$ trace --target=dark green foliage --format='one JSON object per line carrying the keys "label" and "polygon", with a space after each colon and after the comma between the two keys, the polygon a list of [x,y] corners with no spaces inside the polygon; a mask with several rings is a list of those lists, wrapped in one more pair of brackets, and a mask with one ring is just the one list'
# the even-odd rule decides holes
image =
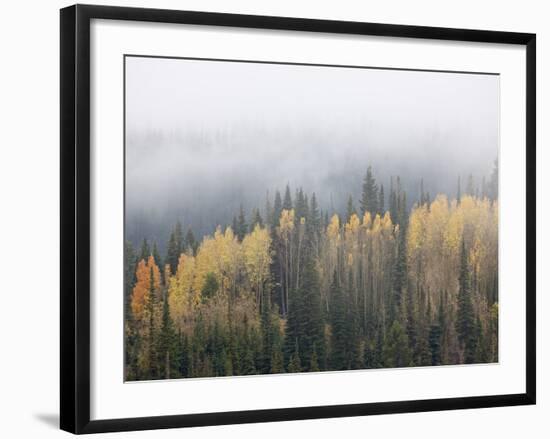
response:
{"label": "dark green foliage", "polygon": [[366,174],[364,178],[362,190],[362,195],[360,203],[361,208],[361,212],[363,215],[367,211],[374,215],[378,212],[378,204],[379,200],[378,189],[375,179],[373,175],[371,166],[368,166]]}
{"label": "dark green foliage", "polygon": [[[181,224],[178,220],[175,226],[171,233],[167,248],[166,263],[170,266],[170,270],[172,274],[176,273],[180,255],[184,250],[184,241]],[[159,267],[163,267],[160,264]]]}
{"label": "dark green foliage", "polygon": [[407,263],[406,234],[403,228],[399,232],[398,241],[396,263],[395,261],[392,277],[392,293],[390,298],[391,302],[389,304],[389,320],[394,321],[399,317],[403,299],[406,293],[407,271]]}
{"label": "dark green foliage", "polygon": [[407,367],[411,365],[411,355],[409,347],[409,341],[406,332],[402,326],[398,321],[394,321],[391,326],[385,340],[383,350],[383,359],[384,367],[390,368],[397,367]]}
{"label": "dark green foliage", "polygon": [[294,373],[301,372],[302,370],[302,364],[299,351],[299,345],[297,339],[294,346],[294,349],[290,358],[288,366],[288,372],[290,373]]}
{"label": "dark green foliage", "polygon": [[445,313],[442,301],[441,301],[437,318],[430,327],[429,338],[429,344],[431,355],[431,365],[441,365],[441,345],[443,328],[445,327]]}
{"label": "dark green foliage", "polygon": [[284,201],[283,199],[282,209],[290,210],[293,206],[292,201],[289,184],[288,186],[288,183],[285,190]]}
{"label": "dark green foliage", "polygon": [[307,198],[304,194],[301,187],[296,193],[295,202],[295,220],[297,225],[300,221],[302,217],[307,219],[308,213],[308,207]]}
{"label": "dark green foliage", "polygon": [[248,224],[246,223],[246,219],[244,211],[242,204],[240,207],[239,214],[237,219],[236,230],[234,231],[240,241],[242,241],[242,240],[248,231]]}
{"label": "dark green foliage", "polygon": [[190,252],[192,254],[196,254],[197,249],[198,247],[198,243],[195,238],[195,237],[191,228],[188,228],[185,238],[184,245],[184,249],[186,252]]}
{"label": "dark green foliage", "polygon": [[148,242],[146,238],[144,238],[141,245],[138,261],[143,260],[147,261],[147,260],[151,254],[151,251]]}
{"label": "dark green foliage", "polygon": [[335,370],[342,370],[347,369],[347,348],[346,350],[348,331],[348,323],[346,317],[346,308],[342,289],[339,284],[336,271],[333,276],[333,280],[331,286],[331,293],[332,303],[330,309],[330,313],[332,329],[331,352],[331,368]]}
{"label": "dark green foliage", "polygon": [[276,192],[271,219],[271,223],[272,227],[275,227],[279,225],[279,220],[283,207],[280,192],[277,190]]}
{"label": "dark green foliage", "polygon": [[132,292],[136,279],[135,273],[136,269],[137,259],[132,243],[129,241],[125,242],[124,256],[125,260],[124,267],[124,308],[125,322],[131,318],[131,314],[130,305]]}
{"label": "dark green foliage", "polygon": [[464,353],[464,363],[472,363],[475,361],[476,343],[476,332],[473,306],[472,302],[470,286],[470,272],[468,264],[466,247],[463,239],[461,248],[460,263],[458,302],[458,306],[456,324],[456,328],[459,342]]}
{"label": "dark green foliage", "polygon": [[179,376],[180,360],[180,355],[178,351],[178,339],[170,314],[167,296],[163,301],[163,309],[162,320],[158,342],[158,353],[161,364],[159,368],[159,378],[164,379],[175,378]]}
{"label": "dark green foliage", "polygon": [[261,217],[259,209],[253,209],[252,215],[252,219],[250,225],[250,231],[251,233],[254,229],[257,224],[261,227],[263,227],[264,226],[262,217]]}
{"label": "dark green foliage", "polygon": [[[337,244],[327,242],[327,225],[335,209],[320,211],[316,194],[306,194],[300,187],[291,198],[291,188],[286,186],[283,199],[277,190],[272,205],[267,195],[263,219],[258,207],[252,207],[248,225],[242,206],[232,223],[239,242],[258,225],[266,229],[271,240],[269,251],[271,258],[268,276],[257,295],[249,295],[246,269],[242,266],[236,274],[229,272],[220,274],[218,265],[202,272],[200,298],[193,315],[181,317],[181,308],[173,312],[184,320],[172,321],[169,295],[170,278],[164,279],[163,262],[169,265],[171,274],[176,273],[181,253],[196,255],[199,244],[190,228],[184,238],[178,221],[169,235],[166,256],[162,262],[155,240],[151,247],[145,238],[138,253],[129,242],[125,243],[124,300],[125,324],[125,377],[131,380],[305,372],[491,362],[498,361],[498,273],[483,277],[469,267],[467,247],[463,239],[457,266],[450,268],[457,272],[458,290],[441,291],[439,300],[422,287],[423,259],[411,264],[408,247],[409,211],[406,192],[402,190],[400,178],[391,178],[387,203],[394,226],[383,231],[389,239],[375,243],[360,236],[358,243],[366,246],[365,252],[348,253],[346,227],[341,216]],[[133,315],[131,303],[136,280],[136,266],[140,259],[148,260],[151,255],[162,273],[160,287],[155,288],[152,267],[147,301],[140,321]],[[386,202],[383,185],[378,186],[370,166],[364,178],[360,206],[363,212],[384,214]],[[295,225],[284,239],[277,229],[282,209],[295,209]],[[421,178],[419,196],[414,205],[430,205],[430,197]],[[384,263],[374,269],[385,271],[383,276],[372,274],[378,252],[385,252]],[[490,197],[497,192],[489,182],[481,185],[482,196]],[[347,205],[346,223],[356,211],[350,194]],[[282,287],[288,269],[288,304]],[[240,285],[234,290],[225,282],[228,278]],[[466,193],[476,191],[470,177]],[[323,270],[333,270],[330,285]],[[435,301],[438,307],[434,313],[429,301]],[[333,252],[327,257],[329,244]],[[144,362],[150,370],[143,370]],[[460,179],[457,192],[460,197]],[[284,259],[287,250],[289,261]]]}
{"label": "dark green foliage", "polygon": [[201,292],[202,298],[203,301],[207,300],[213,297],[218,292],[219,288],[219,283],[215,274],[211,272],[208,272],[205,279],[204,285]]}

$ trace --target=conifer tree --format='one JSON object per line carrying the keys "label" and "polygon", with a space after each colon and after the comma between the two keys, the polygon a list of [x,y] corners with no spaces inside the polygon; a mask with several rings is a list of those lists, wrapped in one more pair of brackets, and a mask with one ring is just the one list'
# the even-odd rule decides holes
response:
{"label": "conifer tree", "polygon": [[192,254],[196,254],[197,248],[198,248],[198,244],[191,228],[188,228],[185,238],[184,245],[184,249]]}
{"label": "conifer tree", "polygon": [[331,295],[332,303],[330,309],[330,317],[332,329],[331,334],[331,354],[330,365],[332,370],[342,370],[346,369],[346,356],[347,332],[346,309],[343,292],[339,284],[337,272],[335,270],[331,286]]}
{"label": "conifer tree", "polygon": [[166,296],[163,302],[162,320],[159,337],[159,355],[160,359],[164,364],[160,368],[160,378],[168,379],[177,377],[179,368],[178,345],[178,340],[171,317],[170,318],[169,302]]}
{"label": "conifer tree", "polygon": [[288,372],[290,373],[294,373],[301,372],[302,370],[302,364],[299,351],[299,345],[297,339],[294,346],[294,349],[289,361],[288,368]]}
{"label": "conifer tree", "polygon": [[475,359],[476,341],[474,313],[471,294],[470,281],[470,274],[464,240],[462,240],[460,259],[459,286],[458,297],[458,306],[456,322],[456,328],[459,342],[464,353],[464,361],[471,364]]}
{"label": "conifer tree", "polygon": [[176,272],[180,256],[184,249],[184,241],[181,224],[178,220],[177,222],[173,230],[172,230],[168,244],[166,258],[166,263],[169,264],[171,273],[173,276]]}
{"label": "conifer tree", "polygon": [[[157,266],[160,268],[163,267],[162,261],[158,248],[156,241],[154,241],[153,244],[152,253],[151,253]],[[161,271],[161,276],[162,274],[162,269]]]}
{"label": "conifer tree", "polygon": [[398,367],[408,367],[411,363],[411,357],[408,338],[405,331],[398,321],[394,321],[391,326],[384,342],[383,353],[384,366],[389,368]]}
{"label": "conifer tree", "polygon": [[273,229],[278,226],[280,216],[283,208],[282,203],[280,192],[277,189],[275,196],[272,213],[271,220],[271,224],[273,228]]}
{"label": "conifer tree", "polygon": [[248,226],[246,222],[246,219],[244,211],[242,204],[241,203],[237,222],[237,228],[234,232],[237,236],[240,242],[241,241],[242,241],[248,230]]}
{"label": "conifer tree", "polygon": [[150,255],[151,255],[151,251],[148,242],[146,238],[144,238],[142,242],[140,250],[139,260],[138,262],[142,260],[147,261]]}
{"label": "conifer tree", "polygon": [[291,210],[293,206],[292,201],[289,184],[288,186],[288,183],[285,190],[284,201],[283,199],[282,209]]}
{"label": "conifer tree", "polygon": [[371,166],[369,166],[363,181],[362,196],[360,204],[362,216],[367,212],[373,214],[377,213],[378,209],[378,190],[375,179],[373,175]]}

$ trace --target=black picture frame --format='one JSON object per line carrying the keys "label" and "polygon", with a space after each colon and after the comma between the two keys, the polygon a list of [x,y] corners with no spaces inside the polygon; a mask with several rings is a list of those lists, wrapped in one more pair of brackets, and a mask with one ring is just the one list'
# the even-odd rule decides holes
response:
{"label": "black picture frame", "polygon": [[[352,22],[184,11],[102,6],[75,5],[60,10],[60,131],[61,201],[60,344],[60,425],[62,429],[76,434],[276,421],[459,409],[536,404],[536,396],[536,184],[536,34]],[[526,47],[526,244],[526,393],[437,399],[275,409],[216,413],[187,414],[120,419],[90,420],[90,123],[90,23],[92,19],[121,20],[315,32],[460,41],[522,45]]]}

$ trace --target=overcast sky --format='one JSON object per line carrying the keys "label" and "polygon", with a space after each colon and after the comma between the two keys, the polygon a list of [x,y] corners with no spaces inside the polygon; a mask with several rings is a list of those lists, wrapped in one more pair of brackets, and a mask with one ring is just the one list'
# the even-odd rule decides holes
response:
{"label": "overcast sky", "polygon": [[171,221],[176,217],[190,225],[227,220],[239,204],[264,206],[265,192],[286,186],[303,186],[308,192],[315,191],[326,209],[330,203],[340,205],[347,194],[359,195],[362,174],[371,163],[380,179],[387,187],[390,175],[400,174],[407,184],[414,186],[422,176],[429,190],[439,192],[452,190],[459,174],[488,175],[498,152],[499,77],[488,75],[284,65],[233,62],[127,57],[126,62],[126,176],[127,214],[133,223],[146,223],[153,218]]}

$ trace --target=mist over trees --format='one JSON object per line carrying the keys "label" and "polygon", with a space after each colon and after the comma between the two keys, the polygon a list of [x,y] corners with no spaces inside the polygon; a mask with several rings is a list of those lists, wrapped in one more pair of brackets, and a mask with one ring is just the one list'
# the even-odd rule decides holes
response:
{"label": "mist over trees", "polygon": [[398,175],[384,185],[377,179],[375,170],[369,166],[357,183],[360,197],[347,196],[341,213],[320,208],[317,194],[288,186],[279,188],[248,212],[240,206],[229,221],[218,225],[213,233],[197,239],[192,229],[174,223],[167,240],[166,250],[161,257],[157,243],[143,239],[138,247],[127,241],[125,252],[125,328],[126,340],[125,379],[135,380],[400,367],[496,362],[498,356],[498,171],[495,160],[494,170],[477,184],[473,178],[457,179],[454,196],[426,192],[423,179],[418,177],[418,196],[410,196]]}

